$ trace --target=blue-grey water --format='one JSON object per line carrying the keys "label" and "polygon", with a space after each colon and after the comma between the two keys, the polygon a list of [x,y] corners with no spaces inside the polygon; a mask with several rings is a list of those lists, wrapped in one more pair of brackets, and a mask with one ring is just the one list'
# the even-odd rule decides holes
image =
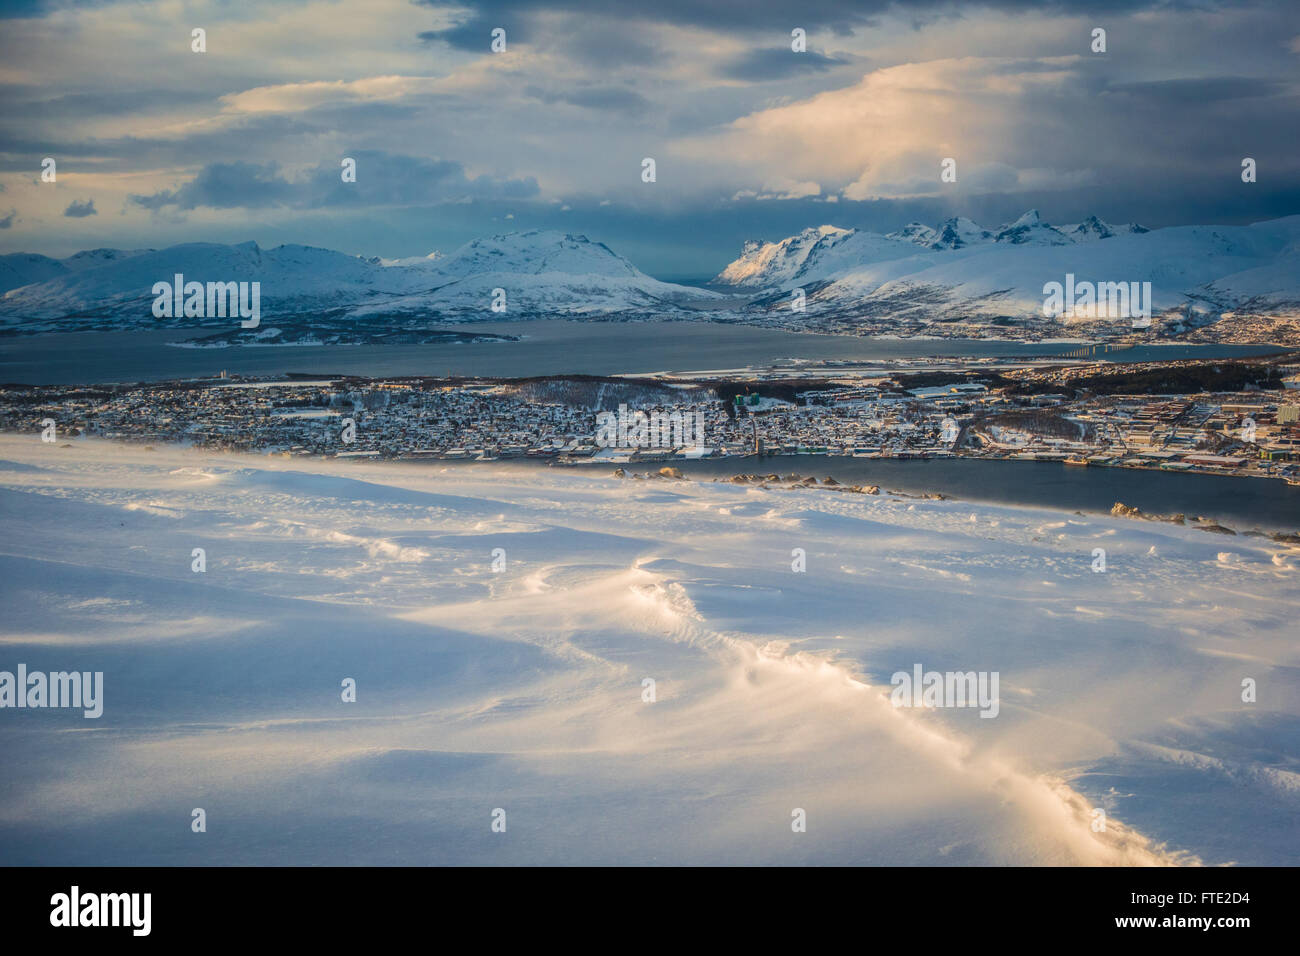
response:
{"label": "blue-grey water", "polygon": [[[1300,487],[1291,487],[1279,479],[1235,477],[1116,468],[1067,466],[1061,463],[975,459],[898,460],[806,455],[675,461],[668,463],[696,481],[747,473],[833,477],[843,484],[877,484],[880,488],[914,494],[937,493],[964,500],[1049,508],[1065,512],[1106,513],[1118,501],[1151,514],[1183,513],[1189,517],[1206,516],[1238,530],[1259,529],[1300,532]],[[646,463],[622,466],[635,471],[657,470],[662,464]],[[612,471],[615,465],[574,465],[576,468]]]}
{"label": "blue-grey water", "polygon": [[[856,362],[923,357],[1038,357],[1059,355],[1077,346],[970,340],[905,340],[806,334],[704,322],[618,322],[540,320],[514,323],[486,322],[453,327],[459,331],[479,330],[522,337],[520,341],[465,344],[262,347],[190,349],[167,345],[212,330],[185,330],[65,333],[0,338],[0,382],[32,384],[85,384],[149,381],[210,376],[220,371],[264,376],[290,372],[367,375],[453,375],[509,377],[555,374],[622,374],[667,371],[689,372],[765,366],[794,359]],[[1146,346],[1097,356],[1120,361],[1265,354],[1282,350],[1268,346]]]}

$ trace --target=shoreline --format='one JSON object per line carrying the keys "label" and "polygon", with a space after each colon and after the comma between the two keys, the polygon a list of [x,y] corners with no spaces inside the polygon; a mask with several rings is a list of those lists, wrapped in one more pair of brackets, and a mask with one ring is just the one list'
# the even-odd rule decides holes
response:
{"label": "shoreline", "polygon": [[[231,451],[256,455],[273,455],[314,460],[417,462],[473,464],[529,463],[554,467],[583,468],[609,467],[620,468],[631,465],[677,465],[693,462],[719,463],[728,461],[753,463],[790,458],[823,459],[829,461],[869,461],[892,462],[919,461],[991,461],[1030,464],[1057,464],[1076,470],[1087,470],[1067,460],[1063,453],[1042,457],[1029,457],[990,455],[920,453],[895,455],[849,455],[824,452],[800,452],[762,455],[750,454],[693,457],[661,452],[641,459],[635,456],[601,459],[567,457],[563,452],[541,455],[487,456],[414,454],[387,454],[383,452],[362,450],[326,456],[311,452],[296,452],[273,448],[223,448],[145,438],[135,439],[89,435],[71,436],[79,440],[87,438],[125,445],[161,446],[207,450],[216,452]],[[1171,469],[1156,465],[1129,465],[1119,462],[1089,462],[1086,468],[1176,475],[1269,480],[1289,484],[1282,476],[1228,468],[1192,465],[1185,468]],[[27,433],[0,428],[0,434],[21,437]]]}
{"label": "shoreline", "polygon": [[[1061,464],[1058,474],[1086,476],[1088,469],[1072,467],[1054,461],[960,455],[893,458],[872,458],[822,454],[721,456],[713,458],[562,462],[556,457],[525,456],[501,458],[437,458],[425,456],[340,455],[294,454],[285,451],[207,447],[190,443],[120,439],[81,435],[60,440],[54,447],[74,448],[81,443],[99,443],[151,452],[161,448],[217,455],[231,454],[338,464],[440,465],[461,467],[556,468],[593,478],[608,477],[630,480],[687,480],[702,483],[731,483],[778,491],[814,488],[851,494],[886,495],[903,499],[955,501],[1045,510],[1066,514],[1125,517],[1155,521],[1171,521],[1177,514],[1185,519],[1181,526],[1211,531],[1217,527],[1230,534],[1257,535],[1300,544],[1300,518],[1293,522],[1272,522],[1272,533],[1258,522],[1241,530],[1250,521],[1239,516],[1195,513],[1213,509],[1197,508],[1171,514],[1143,510],[1117,499],[1105,505],[1077,508],[1063,502],[1031,500],[937,490],[933,485],[923,490],[891,488],[877,482],[841,480],[832,473],[834,462],[869,462],[921,467],[955,461],[1008,462],[1024,464]],[[1103,471],[1150,472],[1165,476],[1198,474],[1207,479],[1267,476],[1118,466],[1104,466]],[[752,467],[765,461],[775,464],[797,462],[807,469],[818,463],[823,479],[782,468],[761,473]],[[733,461],[737,466],[723,474],[695,474],[694,464],[717,465]],[[0,435],[9,438],[31,438],[24,433],[5,430]],[[1294,488],[1296,505],[1300,507],[1300,487]],[[647,469],[636,474],[632,467]]]}

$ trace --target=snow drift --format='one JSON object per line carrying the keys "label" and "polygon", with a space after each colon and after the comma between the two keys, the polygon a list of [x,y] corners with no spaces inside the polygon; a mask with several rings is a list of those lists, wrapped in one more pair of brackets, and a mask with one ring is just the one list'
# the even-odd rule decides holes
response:
{"label": "snow drift", "polygon": [[[104,715],[95,722],[49,710],[0,710],[7,783],[0,798],[0,852],[8,863],[72,864],[393,863],[1295,864],[1300,696],[1294,681],[1298,551],[1264,538],[1234,538],[1232,562],[1195,529],[1009,507],[665,480],[634,480],[526,466],[347,465],[76,442],[65,448],[5,435],[0,473],[5,607],[0,666],[104,671]],[[914,668],[999,672],[1002,704],[996,720],[958,709],[894,709],[889,675]],[[206,809],[207,833],[190,832],[194,807]],[[1242,703],[1242,679],[1257,681],[1258,702]],[[1108,549],[1107,573],[1090,570],[1097,546]],[[805,550],[806,572],[792,571],[792,549]],[[206,572],[192,571],[194,548],[206,551]],[[494,810],[506,811],[506,833],[491,830]],[[356,680],[356,702],[341,699],[345,678]]]}

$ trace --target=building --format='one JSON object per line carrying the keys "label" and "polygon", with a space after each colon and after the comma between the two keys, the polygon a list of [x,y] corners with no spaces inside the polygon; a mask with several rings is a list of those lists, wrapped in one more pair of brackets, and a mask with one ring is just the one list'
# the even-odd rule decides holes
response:
{"label": "building", "polygon": [[1183,461],[1189,464],[1194,465],[1213,467],[1223,467],[1227,468],[1240,467],[1247,460],[1243,457],[1213,455],[1209,454],[1192,454],[1184,456]]}

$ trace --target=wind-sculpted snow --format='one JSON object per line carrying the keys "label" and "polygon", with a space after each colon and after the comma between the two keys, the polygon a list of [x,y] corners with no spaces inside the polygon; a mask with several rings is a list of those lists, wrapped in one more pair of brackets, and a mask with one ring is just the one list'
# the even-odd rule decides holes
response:
{"label": "wind-sculpted snow", "polygon": [[[104,671],[104,715],[94,721],[59,710],[1,710],[0,853],[8,863],[396,863],[1295,864],[1299,711],[1294,624],[1300,591],[1300,551],[1261,537],[1221,538],[1170,524],[958,502],[662,479],[637,480],[539,467],[346,464],[73,441],[68,448],[0,436],[0,568],[5,608],[0,668]],[[892,707],[890,676],[914,667],[1000,674],[1000,712],[991,720],[970,709]],[[207,810],[207,833],[190,832],[192,808]],[[1242,679],[1257,681],[1258,702],[1242,703]],[[491,832],[493,809],[507,810],[507,833]],[[793,809],[807,812],[807,833],[791,832]],[[356,679],[356,703],[341,700],[341,681]],[[205,549],[206,571],[192,571],[192,549]],[[794,549],[804,549],[807,571],[792,571]],[[1097,547],[1106,549],[1106,572],[1092,571]],[[655,701],[643,702],[643,678],[655,680]],[[1106,832],[1094,831],[1095,808],[1106,810]]]}

